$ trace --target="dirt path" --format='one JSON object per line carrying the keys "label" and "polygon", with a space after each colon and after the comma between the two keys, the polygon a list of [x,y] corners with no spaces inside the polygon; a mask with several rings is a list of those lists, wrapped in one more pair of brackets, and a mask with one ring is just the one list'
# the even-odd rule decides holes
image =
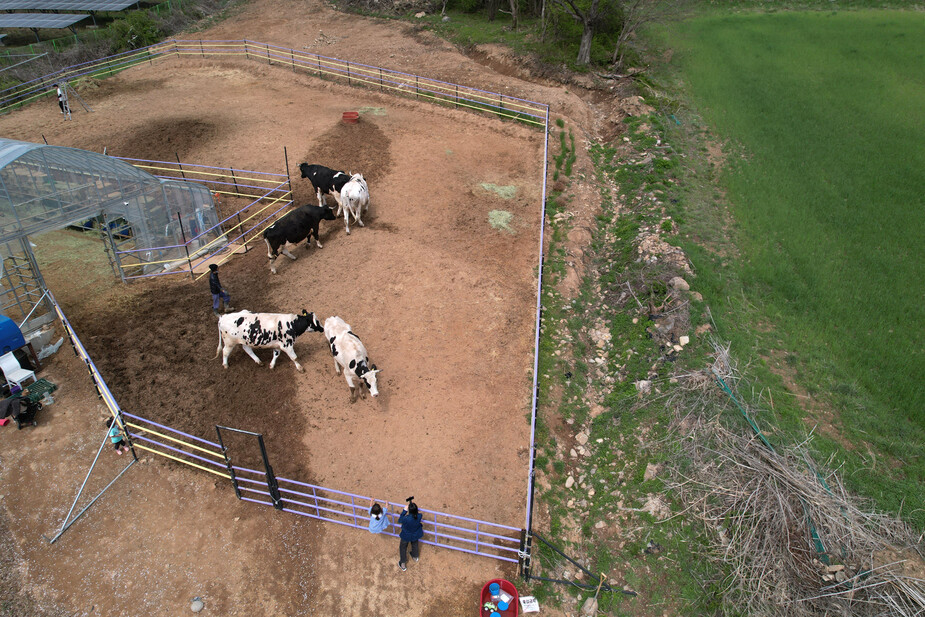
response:
{"label": "dirt path", "polygon": [[[261,247],[225,265],[221,277],[241,309],[342,315],[363,338],[381,372],[380,398],[351,404],[344,379],[334,375],[324,341],[307,333],[296,348],[306,373],[299,374],[285,357],[273,373],[236,351],[226,372],[213,357],[217,337],[205,283],[180,280],[122,287],[107,279],[105,262],[83,260],[85,238],[64,232],[35,239],[44,275],[125,409],[209,439],[217,422],[264,433],[277,472],[337,489],[399,501],[414,493],[420,506],[515,526],[523,526],[530,392],[542,135],[535,130],[295,75],[284,68],[237,61],[170,61],[163,66],[132,68],[85,95],[95,112],[75,111],[73,122],[63,123],[50,101],[0,118],[2,136],[130,156],[271,171],[283,171],[282,146],[287,146],[292,168],[301,160],[364,172],[371,183],[372,207],[366,225],[347,236],[340,221],[322,227],[323,250],[301,246],[271,279]],[[145,457],[62,540],[50,546],[41,538],[57,528],[101,440],[101,413],[83,367],[66,348],[50,361],[43,376],[65,385],[36,430],[2,429],[3,503],[19,553],[20,582],[47,615],[179,615],[196,595],[204,598],[209,613],[227,615],[468,615],[474,610],[479,586],[490,577],[515,575],[492,560],[427,548],[420,562],[399,573],[394,541],[236,501],[230,488],[198,472]],[[407,26],[335,13],[319,2],[258,0],[199,38],[259,40],[544,101],[581,119],[588,112],[580,99],[559,86],[538,85],[492,71],[462,56],[451,46]],[[107,448],[103,455],[103,484],[125,463]],[[493,229],[487,220],[493,209],[512,213],[511,229]],[[372,108],[349,130],[339,122],[342,110]],[[482,183],[517,187],[511,200],[483,188]],[[294,181],[297,204],[312,201],[306,182]]]}

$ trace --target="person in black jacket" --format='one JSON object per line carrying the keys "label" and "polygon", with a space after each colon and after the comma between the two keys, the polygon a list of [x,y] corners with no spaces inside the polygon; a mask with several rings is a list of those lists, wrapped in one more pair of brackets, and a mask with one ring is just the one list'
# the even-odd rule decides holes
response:
{"label": "person in black jacket", "polygon": [[411,545],[411,557],[416,563],[419,559],[419,541],[422,537],[424,532],[422,522],[423,515],[418,512],[418,507],[413,501],[413,496],[405,500],[409,502],[408,510],[403,510],[397,522],[401,525],[400,537],[400,554],[399,567],[402,571],[406,570],[406,552],[409,542]]}
{"label": "person in black jacket", "polygon": [[220,298],[224,303],[224,312],[228,313],[234,310],[230,304],[230,296],[220,283],[218,273],[218,266],[215,264],[210,264],[209,286],[213,301],[212,310],[215,315],[219,315],[219,304]]}

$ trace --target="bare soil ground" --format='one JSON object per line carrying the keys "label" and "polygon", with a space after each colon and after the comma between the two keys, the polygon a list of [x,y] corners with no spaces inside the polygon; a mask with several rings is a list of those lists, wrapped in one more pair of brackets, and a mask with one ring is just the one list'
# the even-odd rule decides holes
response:
{"label": "bare soil ground", "polygon": [[[222,280],[237,307],[262,312],[312,312],[343,317],[363,339],[380,369],[380,397],[353,404],[320,336],[307,332],[296,346],[304,374],[283,356],[273,372],[236,351],[226,371],[214,356],[218,338],[206,282],[178,278],[123,286],[111,278],[100,245],[76,232],[58,232],[34,239],[43,274],[125,410],[212,440],[216,422],[265,434],[272,464],[280,475],[397,502],[414,493],[420,506],[515,526],[523,526],[527,452],[543,135],[534,129],[348,87],[254,62],[187,59],[131,69],[82,94],[94,113],[75,107],[74,120],[64,123],[52,100],[0,118],[2,136],[134,157],[271,171],[284,170],[283,146],[287,146],[291,170],[302,160],[365,173],[373,199],[366,226],[346,235],[341,221],[322,222],[323,249],[299,247],[271,278],[262,246],[223,265]],[[55,534],[103,437],[102,411],[81,363],[64,347],[40,373],[62,386],[35,429],[2,428],[0,523],[14,540],[0,558],[9,587],[1,599],[11,614],[60,615],[179,615],[195,595],[204,598],[207,613],[225,615],[467,615],[475,612],[478,589],[489,578],[516,574],[492,560],[430,547],[404,574],[397,569],[397,541],[237,501],[224,480],[146,455],[53,546],[41,537]],[[406,26],[338,14],[319,2],[257,0],[197,39],[248,39],[315,51],[330,56],[412,72],[550,103],[581,121],[590,113],[577,96],[554,84],[532,83],[482,67],[445,43]],[[95,495],[128,461],[106,448],[88,488]],[[511,230],[492,229],[487,220],[491,209],[512,212]],[[294,178],[296,204],[313,202],[309,183]],[[517,187],[512,200],[481,188],[481,183]],[[368,108],[357,125],[342,125],[342,111]]]}

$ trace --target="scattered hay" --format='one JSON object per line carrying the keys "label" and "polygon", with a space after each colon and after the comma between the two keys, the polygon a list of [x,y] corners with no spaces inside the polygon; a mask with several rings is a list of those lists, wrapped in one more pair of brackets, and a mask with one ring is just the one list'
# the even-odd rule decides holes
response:
{"label": "scattered hay", "polygon": [[510,212],[502,210],[491,210],[488,217],[490,226],[495,229],[504,230],[514,235],[515,231],[510,225],[514,215]]}
{"label": "scattered hay", "polygon": [[489,183],[481,183],[480,186],[487,191],[494,192],[499,195],[502,199],[509,200],[514,198],[517,191],[517,187],[513,185],[497,185]]}

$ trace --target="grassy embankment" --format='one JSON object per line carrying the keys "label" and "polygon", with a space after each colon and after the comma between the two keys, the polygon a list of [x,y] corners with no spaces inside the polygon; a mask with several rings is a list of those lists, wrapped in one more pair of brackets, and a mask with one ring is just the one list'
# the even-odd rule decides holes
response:
{"label": "grassy embankment", "polygon": [[[721,337],[731,340],[733,353],[749,362],[758,382],[771,388],[777,439],[794,440],[818,423],[814,445],[824,455],[833,455],[849,487],[925,530],[925,388],[925,279],[923,197],[925,193],[925,22],[920,11],[866,11],[710,14],[681,22],[662,32],[661,44],[674,50],[673,60],[659,79],[676,82],[694,111],[676,113],[685,124],[672,126],[671,139],[699,145],[704,161],[706,139],[723,143],[724,162],[697,170],[693,159],[687,166],[689,191],[681,207],[688,224],[682,227],[683,245],[698,271],[697,286],[709,303]],[[699,117],[709,129],[697,136]],[[791,383],[790,396],[778,394]]]}

